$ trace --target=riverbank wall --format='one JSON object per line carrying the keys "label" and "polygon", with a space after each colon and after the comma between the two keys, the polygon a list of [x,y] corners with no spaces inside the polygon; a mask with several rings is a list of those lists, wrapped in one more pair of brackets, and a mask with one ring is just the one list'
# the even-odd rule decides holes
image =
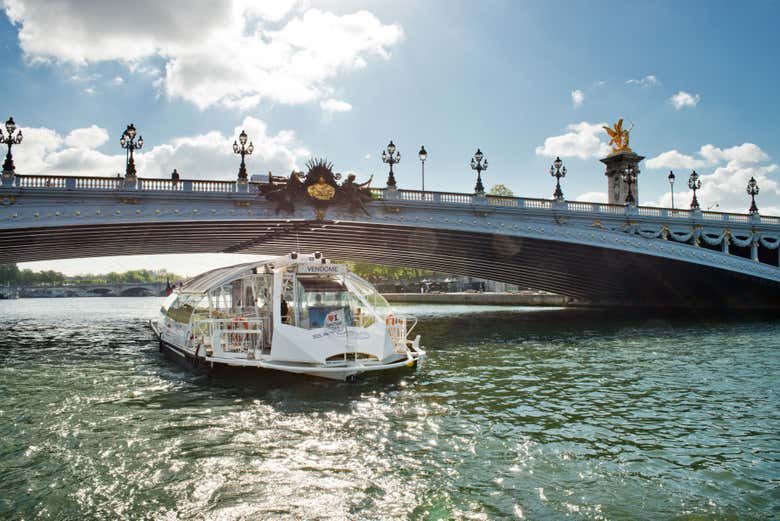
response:
{"label": "riverbank wall", "polygon": [[523,292],[512,293],[470,292],[461,293],[383,293],[384,297],[391,303],[408,304],[459,304],[482,305],[531,306],[550,306],[554,307],[572,305],[568,297],[554,294]]}

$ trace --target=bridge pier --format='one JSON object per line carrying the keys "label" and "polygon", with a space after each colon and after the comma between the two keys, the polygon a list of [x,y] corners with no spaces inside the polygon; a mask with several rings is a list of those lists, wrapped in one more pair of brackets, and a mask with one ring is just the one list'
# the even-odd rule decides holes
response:
{"label": "bridge pier", "polygon": [[608,179],[608,184],[607,191],[609,204],[626,204],[626,199],[628,195],[628,184],[623,179],[622,175],[629,167],[633,167],[634,171],[637,175],[637,179],[631,186],[631,191],[634,198],[635,204],[639,205],[638,175],[640,172],[639,163],[645,158],[631,151],[626,151],[609,155],[599,161],[606,165],[606,169],[605,174]]}

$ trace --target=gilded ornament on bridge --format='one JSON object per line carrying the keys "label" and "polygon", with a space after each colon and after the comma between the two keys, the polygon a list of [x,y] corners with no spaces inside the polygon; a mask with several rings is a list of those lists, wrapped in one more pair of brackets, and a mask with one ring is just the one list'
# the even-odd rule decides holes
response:
{"label": "gilded ornament on bridge", "polygon": [[353,213],[361,210],[368,214],[365,204],[372,199],[369,186],[371,179],[363,183],[355,183],[355,174],[349,174],[344,182],[338,184],[342,174],[334,174],[332,170],[333,164],[324,159],[312,159],[305,164],[309,168],[307,173],[292,172],[284,184],[266,184],[261,187],[261,194],[270,200],[276,202],[276,213],[282,212],[293,213],[298,203],[307,203],[313,206],[315,219],[321,221],[325,219],[326,213],[330,205],[346,204]]}
{"label": "gilded ornament on bridge", "polygon": [[331,201],[335,195],[336,189],[331,185],[326,183],[324,177],[320,176],[317,182],[307,187],[307,193],[313,198],[322,201]]}
{"label": "gilded ornament on bridge", "polygon": [[631,128],[623,129],[623,120],[621,117],[616,124],[614,124],[612,128],[606,126],[602,126],[611,139],[608,144],[612,146],[612,154],[615,154],[625,152],[632,152],[629,146],[630,131],[633,129],[633,123]]}

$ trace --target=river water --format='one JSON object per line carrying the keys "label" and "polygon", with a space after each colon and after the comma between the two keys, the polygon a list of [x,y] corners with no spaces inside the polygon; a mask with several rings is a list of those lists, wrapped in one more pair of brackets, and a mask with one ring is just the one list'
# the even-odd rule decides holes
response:
{"label": "river water", "polygon": [[634,318],[609,312],[449,306],[416,306],[403,309],[418,315],[429,358],[417,371],[388,379],[366,378],[356,384],[276,378],[258,381],[244,375],[194,376],[163,358],[145,323],[159,308],[162,299],[150,298],[0,300],[0,519],[661,519],[687,520],[780,518],[780,321],[677,318]]}

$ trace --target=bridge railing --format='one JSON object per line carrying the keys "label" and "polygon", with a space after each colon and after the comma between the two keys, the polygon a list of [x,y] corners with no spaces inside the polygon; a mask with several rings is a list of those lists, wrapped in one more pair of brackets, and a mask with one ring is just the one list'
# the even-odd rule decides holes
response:
{"label": "bridge railing", "polygon": [[[618,215],[625,215],[632,212],[640,216],[687,220],[694,218],[715,222],[780,224],[780,216],[752,216],[745,214],[639,206],[631,208],[622,205],[594,202],[570,201],[557,201],[549,199],[500,196],[431,191],[405,190],[390,190],[383,188],[371,188],[372,198],[380,200],[429,203],[440,205],[473,205],[510,208],[548,210]],[[235,181],[217,180],[175,180],[159,178],[139,178],[135,181],[129,181],[122,177],[63,176],[15,175],[11,187],[27,190],[139,191],[144,192],[167,192],[230,193],[242,193],[257,194],[265,183],[252,181],[243,186]],[[281,178],[274,178],[274,184],[279,186]]]}

